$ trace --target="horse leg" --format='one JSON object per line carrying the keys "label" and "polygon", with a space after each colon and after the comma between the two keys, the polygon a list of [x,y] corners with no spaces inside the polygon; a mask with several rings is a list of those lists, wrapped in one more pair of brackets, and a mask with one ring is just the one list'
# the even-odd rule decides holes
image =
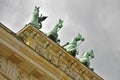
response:
{"label": "horse leg", "polygon": [[69,51],[69,52],[74,58],[76,55],[77,54],[73,51]]}
{"label": "horse leg", "polygon": [[94,71],[94,68],[88,68],[92,71]]}
{"label": "horse leg", "polygon": [[56,40],[54,36],[55,35],[49,35],[48,37],[55,42],[56,42]]}
{"label": "horse leg", "polygon": [[85,62],[80,62],[87,67],[88,67],[86,60]]}

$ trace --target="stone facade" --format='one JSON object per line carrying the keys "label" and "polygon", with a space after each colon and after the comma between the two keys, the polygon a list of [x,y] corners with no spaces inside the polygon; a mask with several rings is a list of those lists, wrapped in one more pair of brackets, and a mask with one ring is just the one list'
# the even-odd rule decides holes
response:
{"label": "stone facade", "polygon": [[10,30],[5,27],[4,25],[0,24],[0,80],[103,80],[102,78],[95,73],[90,70],[83,65],[76,59],[70,55],[61,47],[48,38],[43,32],[38,30],[31,25],[29,24],[27,25],[21,30],[17,33],[16,34]]}

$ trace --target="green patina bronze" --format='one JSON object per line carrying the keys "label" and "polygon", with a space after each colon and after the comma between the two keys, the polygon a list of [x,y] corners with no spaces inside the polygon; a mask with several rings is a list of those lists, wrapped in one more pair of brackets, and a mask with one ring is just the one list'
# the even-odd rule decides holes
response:
{"label": "green patina bronze", "polygon": [[39,16],[39,7],[36,7],[36,5],[33,13],[32,19],[30,23],[36,28],[38,29],[42,28],[42,23],[41,22],[45,20],[47,17],[48,16],[42,16],[42,13],[40,17]]}
{"label": "green patina bronze", "polygon": [[60,18],[59,21],[50,32],[47,33],[47,35],[50,39],[59,44],[60,43],[60,39],[58,39],[58,32],[63,26],[63,22]]}
{"label": "green patina bronze", "polygon": [[93,50],[91,50],[84,52],[81,56],[80,58],[80,62],[93,71],[95,69],[91,68],[90,67],[90,60],[95,57],[94,56]]}
{"label": "green patina bronze", "polygon": [[76,44],[80,41],[83,42],[84,41],[84,37],[78,33],[72,40],[72,41],[67,43],[62,47],[74,57],[79,53],[78,48],[77,49],[78,44]]}

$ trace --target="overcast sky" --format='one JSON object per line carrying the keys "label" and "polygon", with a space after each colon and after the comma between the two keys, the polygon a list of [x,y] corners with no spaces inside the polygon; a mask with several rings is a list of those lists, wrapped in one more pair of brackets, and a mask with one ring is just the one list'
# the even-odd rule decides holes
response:
{"label": "overcast sky", "polygon": [[33,10],[35,5],[40,7],[40,13],[43,13],[43,15],[47,15],[48,17],[43,23],[42,31],[47,33],[56,24],[60,18],[64,21],[63,26],[63,27],[59,32],[59,37],[61,40],[61,44],[63,44],[71,40],[77,33],[81,33],[85,38],[85,40],[79,47],[80,54],[87,50],[92,49],[93,49],[95,54],[95,58],[91,60],[91,67],[93,67],[96,73],[102,77],[106,80],[119,80],[120,78],[120,35],[119,37],[120,31],[120,0],[0,0],[0,22],[7,26],[9,28],[13,31],[16,32],[23,28],[25,24],[29,23],[31,19]]}

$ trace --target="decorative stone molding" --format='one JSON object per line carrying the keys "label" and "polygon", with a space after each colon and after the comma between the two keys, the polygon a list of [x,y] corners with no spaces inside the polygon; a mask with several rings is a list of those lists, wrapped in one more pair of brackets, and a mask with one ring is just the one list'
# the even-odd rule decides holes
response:
{"label": "decorative stone molding", "polygon": [[73,57],[68,53],[61,47],[57,44],[55,43],[51,40],[42,32],[33,27],[29,24],[30,25],[27,25],[15,35],[12,31],[8,30],[4,25],[0,24],[0,65],[0,79],[3,80],[103,80],[102,78],[95,73],[90,70]]}
{"label": "decorative stone molding", "polygon": [[17,64],[21,63],[24,59],[18,55],[17,54],[14,54],[8,58],[13,62]]}
{"label": "decorative stone molding", "polygon": [[[25,36],[23,33],[24,38],[19,38],[14,35],[13,34],[10,30],[6,30],[2,24],[0,24],[0,80],[72,80],[72,78],[67,75],[62,71],[55,66],[55,65],[59,63],[56,62],[57,57],[54,53],[53,51],[51,55],[51,51],[47,51],[45,50],[49,48],[47,47],[45,47],[49,44],[49,40],[45,40],[44,39],[40,41],[43,41],[44,40],[44,42],[43,42],[42,43],[38,41],[36,43],[35,39],[36,37],[34,32],[30,31],[25,31]],[[31,39],[32,39],[32,42],[28,40]],[[21,39],[26,39],[25,41]],[[32,33],[33,34],[29,34],[27,33]],[[43,36],[42,34],[39,35]],[[38,31],[37,34],[39,34]],[[37,50],[36,48],[37,45]],[[45,46],[44,45],[45,43]],[[37,74],[39,75],[36,75]]]}
{"label": "decorative stone molding", "polygon": [[30,25],[28,25],[20,31],[17,34],[17,36],[23,40],[25,44],[26,44],[35,50],[38,54],[44,58],[49,61],[49,63],[53,64],[55,67],[59,69],[65,73],[74,80],[94,80],[92,79],[100,80],[104,80],[99,76],[97,75],[93,72],[87,68],[76,59],[74,58],[70,55],[61,47],[48,38],[44,33],[36,29],[29,24]]}

